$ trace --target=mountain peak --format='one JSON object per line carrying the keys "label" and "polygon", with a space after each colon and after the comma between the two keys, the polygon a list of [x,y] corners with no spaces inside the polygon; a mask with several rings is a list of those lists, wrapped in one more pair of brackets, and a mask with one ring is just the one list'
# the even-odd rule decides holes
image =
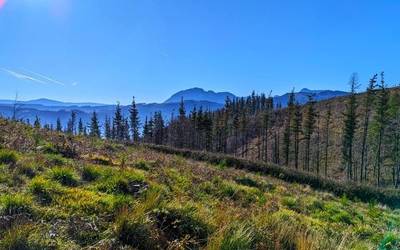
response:
{"label": "mountain peak", "polygon": [[184,90],[178,92],[173,95],[167,100],[163,103],[174,103],[179,102],[183,98],[184,100],[201,101],[207,101],[222,104],[224,104],[227,97],[231,99],[237,98],[236,97],[236,96],[229,92],[215,92],[211,90],[207,91],[203,89],[198,87],[188,89]]}

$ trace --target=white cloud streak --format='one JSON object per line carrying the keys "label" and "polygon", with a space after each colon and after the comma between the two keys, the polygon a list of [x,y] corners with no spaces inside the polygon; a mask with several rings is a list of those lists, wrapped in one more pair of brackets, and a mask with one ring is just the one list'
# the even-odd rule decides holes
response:
{"label": "white cloud streak", "polygon": [[38,83],[44,84],[48,84],[48,83],[40,79],[30,76],[26,74],[21,73],[14,71],[3,68],[0,69],[7,73],[16,78],[23,80],[27,80]]}
{"label": "white cloud streak", "polygon": [[[23,71],[25,72],[19,72],[17,71],[4,68],[0,68],[1,70],[18,79],[31,81],[36,83],[45,84],[56,84],[62,86],[68,85],[65,83],[57,80],[45,75],[30,71],[26,70]],[[73,83],[72,86],[73,86],[77,85]]]}

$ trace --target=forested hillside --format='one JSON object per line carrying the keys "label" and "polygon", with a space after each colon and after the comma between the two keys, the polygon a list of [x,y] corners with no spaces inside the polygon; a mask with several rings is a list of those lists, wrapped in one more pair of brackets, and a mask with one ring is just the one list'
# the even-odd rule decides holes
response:
{"label": "forested hillside", "polygon": [[113,117],[100,118],[97,112],[92,113],[91,122],[87,125],[73,111],[65,127],[59,119],[56,127],[41,123],[39,116],[34,122],[35,126],[72,134],[97,136],[122,142],[140,142],[167,145],[174,147],[228,154],[248,159],[273,163],[316,174],[323,177],[366,184],[379,187],[400,188],[400,94],[398,88],[389,88],[385,82],[384,73],[371,77],[366,91],[360,91],[357,76],[353,75],[350,81],[350,90],[348,95],[317,102],[313,91],[302,91],[308,94],[308,103],[300,104],[296,98],[300,96],[294,92],[288,95],[287,107],[282,107],[280,103],[274,103],[274,97],[253,93],[250,97],[231,99],[227,98],[224,106],[216,110],[209,110],[202,107],[186,107],[182,98],[178,111],[166,121],[165,114],[158,110],[151,116],[143,119],[134,100],[129,107],[116,106]]}
{"label": "forested hillside", "polygon": [[39,123],[34,127],[15,121],[0,119],[0,249],[227,249],[396,249],[400,248],[400,216],[399,211],[373,201],[366,203],[350,200],[346,194],[339,196],[299,183],[290,183],[283,173],[275,177],[262,173],[255,173],[252,168],[242,170],[230,168],[233,159],[216,158],[208,163],[203,159],[195,160],[182,157],[180,152],[172,150],[166,154],[142,145],[128,146],[115,141],[99,139],[95,126],[89,136],[67,134],[40,128]]}
{"label": "forested hillside", "polygon": [[[144,140],[156,143],[163,143],[181,148],[188,148],[230,154],[244,158],[260,160],[288,166],[294,169],[299,169],[325,177],[351,181],[384,187],[398,188],[400,184],[400,96],[398,88],[388,88],[385,82],[383,73],[371,77],[366,93],[357,93],[358,82],[355,74],[350,81],[350,95],[317,102],[310,93],[308,102],[304,105],[298,104],[294,94],[290,95],[287,108],[282,108],[277,104],[273,104],[273,99],[262,94],[227,101],[224,108],[214,112],[208,112],[200,109],[187,112],[181,104],[180,115],[173,120],[166,128],[161,141],[158,133],[144,133]],[[156,132],[160,127],[154,126]]]}

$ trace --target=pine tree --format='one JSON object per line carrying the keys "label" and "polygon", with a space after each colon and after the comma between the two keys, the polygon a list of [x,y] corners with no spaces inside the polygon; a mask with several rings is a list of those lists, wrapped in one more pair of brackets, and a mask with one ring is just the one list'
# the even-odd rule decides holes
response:
{"label": "pine tree", "polygon": [[57,118],[56,125],[56,131],[58,132],[62,132],[62,126],[60,118]]}
{"label": "pine tree", "polygon": [[377,144],[376,150],[375,165],[375,169],[377,181],[377,185],[381,187],[381,174],[384,157],[383,146],[386,127],[388,123],[388,92],[385,83],[384,77],[384,73],[382,71],[381,76],[381,80],[378,88],[376,103],[376,113],[375,120],[376,136],[375,140]]}
{"label": "pine tree", "polygon": [[284,143],[285,165],[288,166],[290,162],[290,152],[291,136],[291,132],[292,128],[291,123],[292,122],[295,109],[295,96],[294,91],[293,89],[289,96],[288,102],[287,113],[286,122],[284,132],[284,139],[283,137]]}
{"label": "pine tree", "polygon": [[78,127],[78,133],[79,135],[83,135],[84,130],[84,126],[81,118],[79,118]]}
{"label": "pine tree", "polygon": [[98,114],[94,111],[91,118],[90,129],[90,133],[88,134],[92,137],[100,138],[101,135],[98,120],[97,115]]}
{"label": "pine tree", "polygon": [[312,95],[309,95],[309,99],[307,104],[306,107],[304,125],[304,138],[305,142],[304,163],[304,170],[310,171],[310,165],[311,145],[311,140],[315,127],[315,118],[316,116],[314,108],[315,102]]}
{"label": "pine tree", "polygon": [[105,120],[104,127],[105,125],[104,135],[106,139],[112,139],[111,123],[110,118],[106,117]]}
{"label": "pine tree", "polygon": [[324,160],[325,158],[324,165],[324,172],[325,178],[327,178],[328,166],[328,152],[330,141],[330,127],[332,112],[331,107],[328,103],[325,119],[325,141],[324,145],[325,145],[324,149],[325,155]]}
{"label": "pine tree", "polygon": [[132,139],[133,142],[139,142],[139,127],[140,125],[139,114],[135,101],[135,97],[132,98],[132,103],[129,110],[130,114],[130,124]]}
{"label": "pine tree", "polygon": [[76,117],[76,113],[75,111],[71,111],[71,116],[69,120],[68,121],[67,126],[67,130],[66,132],[70,134],[75,134],[76,130],[75,132]]}
{"label": "pine tree", "polygon": [[347,176],[348,181],[353,179],[353,165],[354,161],[353,156],[354,138],[357,125],[357,116],[356,112],[357,106],[356,94],[356,90],[358,87],[358,83],[357,74],[354,73],[350,80],[350,94],[346,105],[346,109],[344,115],[344,125],[342,133],[343,138],[342,141],[342,158],[346,168]]}
{"label": "pine tree", "polygon": [[40,129],[41,128],[41,124],[40,119],[37,115],[35,116],[34,127],[36,129]]}
{"label": "pine tree", "polygon": [[124,124],[121,107],[119,103],[117,103],[113,122],[114,134],[114,138],[119,141],[125,140],[124,139]]}
{"label": "pine tree", "polygon": [[298,169],[299,161],[299,149],[300,139],[300,135],[302,131],[301,125],[302,119],[301,106],[297,103],[296,103],[294,111],[294,114],[292,123],[292,127],[294,138],[294,150],[295,164],[295,168]]}
{"label": "pine tree", "polygon": [[400,94],[396,90],[390,97],[388,106],[389,106],[390,125],[388,129],[389,134],[391,135],[389,143],[390,143],[390,156],[392,167],[392,181],[395,188],[400,188]]}
{"label": "pine tree", "polygon": [[369,83],[364,99],[363,103],[364,113],[363,129],[362,138],[361,157],[360,174],[360,182],[365,181],[367,180],[368,172],[366,160],[368,157],[367,142],[367,138],[369,130],[369,126],[371,113],[371,107],[373,103],[374,97],[374,93],[378,75],[376,74],[370,79]]}
{"label": "pine tree", "polygon": [[154,126],[153,131],[154,143],[159,145],[164,143],[164,121],[161,112],[155,112],[154,119]]}

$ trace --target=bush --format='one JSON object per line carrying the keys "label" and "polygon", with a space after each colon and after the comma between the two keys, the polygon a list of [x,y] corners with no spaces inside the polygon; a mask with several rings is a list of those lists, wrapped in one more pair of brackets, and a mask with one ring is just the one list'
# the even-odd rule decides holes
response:
{"label": "bush", "polygon": [[140,173],[135,172],[131,171],[127,171],[123,172],[113,173],[105,177],[103,181],[97,185],[98,190],[102,192],[113,194],[126,194],[137,195],[148,189],[148,184],[144,180],[144,176]]}
{"label": "bush", "polygon": [[102,172],[101,171],[98,167],[92,166],[85,166],[82,171],[82,179],[86,181],[94,181],[98,179],[102,176]]}
{"label": "bush", "polygon": [[32,164],[25,164],[18,166],[18,170],[17,168],[18,173],[26,176],[30,178],[31,178],[35,177],[36,173],[35,168]]}
{"label": "bush", "polygon": [[194,215],[196,209],[190,208],[179,209],[175,208],[164,208],[154,210],[152,214],[156,222],[158,227],[163,233],[166,238],[170,241],[181,240],[187,237],[191,240],[189,244],[188,249],[198,248],[200,246],[204,245],[207,241],[208,236],[211,231],[208,225],[200,220]]}
{"label": "bush", "polygon": [[60,155],[56,154],[46,154],[46,160],[45,160],[47,165],[50,166],[64,166],[66,164],[66,160]]}
{"label": "bush", "polygon": [[396,250],[400,249],[400,235],[392,232],[389,232],[385,234],[384,237],[379,244],[379,250]]}
{"label": "bush", "polygon": [[0,211],[2,215],[6,215],[10,216],[18,214],[31,214],[32,212],[32,207],[31,200],[28,198],[19,194],[14,194],[12,195],[6,195],[1,197],[0,200]]}
{"label": "bush", "polygon": [[143,160],[139,160],[139,161],[135,163],[134,167],[140,169],[147,171],[151,169],[150,168],[149,164],[145,161]]}
{"label": "bush", "polygon": [[92,157],[91,157],[90,161],[95,164],[104,165],[112,165],[112,160],[108,158],[107,158],[104,156],[97,155]]}
{"label": "bush", "polygon": [[17,162],[17,156],[15,152],[8,150],[4,150],[4,149],[0,151],[0,164],[9,164],[13,165],[14,164]]}
{"label": "bush", "polygon": [[116,230],[115,232],[120,242],[126,245],[129,245],[135,248],[140,249],[155,249],[155,242],[153,242],[151,237],[152,233],[151,225],[144,221],[130,220],[128,216],[122,216],[117,220]]}
{"label": "bush", "polygon": [[68,186],[76,186],[77,184],[77,180],[72,169],[68,168],[61,167],[57,167],[57,168],[52,169],[50,173],[51,179],[58,182],[63,185]]}
{"label": "bush", "polygon": [[41,177],[37,177],[32,180],[30,184],[29,189],[38,199],[39,202],[43,204],[49,204],[53,201],[52,200],[53,185],[43,178]]}

